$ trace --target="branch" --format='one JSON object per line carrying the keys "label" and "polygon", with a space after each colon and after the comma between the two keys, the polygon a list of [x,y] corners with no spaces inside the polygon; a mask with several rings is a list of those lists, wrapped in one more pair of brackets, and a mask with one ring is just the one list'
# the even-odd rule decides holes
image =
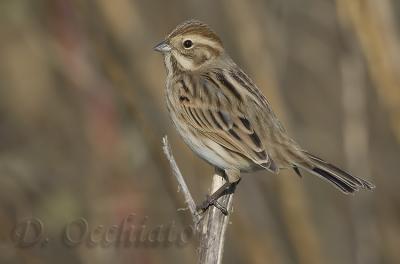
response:
{"label": "branch", "polygon": [[[221,210],[214,206],[211,206],[201,217],[197,212],[195,203],[183,177],[178,167],[172,154],[170,146],[168,142],[167,135],[163,139],[163,150],[169,161],[173,172],[184,195],[186,203],[187,203],[192,216],[196,231],[199,232],[200,239],[199,254],[199,264],[220,264],[222,261],[223,252],[226,232],[229,221],[229,215],[224,215]],[[219,170],[217,170],[213,176],[210,194],[214,192],[225,183],[225,179]],[[224,195],[218,199],[219,205],[225,207],[230,214],[232,212],[233,190],[232,193]]]}
{"label": "branch", "polygon": [[[233,192],[225,195],[218,199],[219,204],[227,209],[228,215],[224,215],[221,210],[214,206],[210,207],[205,213],[200,230],[199,264],[218,264],[222,262],[222,259],[224,246],[226,230],[229,223],[229,214],[232,212],[233,206]],[[212,193],[222,186],[225,182],[224,178],[217,171],[213,176],[211,192]]]}
{"label": "branch", "polygon": [[186,204],[187,204],[192,216],[194,224],[197,225],[200,221],[200,217],[196,209],[196,205],[188,188],[186,183],[174,158],[168,140],[167,136],[163,136],[163,150],[168,160],[169,160],[172,171],[178,182],[179,186],[182,191],[184,195]]}

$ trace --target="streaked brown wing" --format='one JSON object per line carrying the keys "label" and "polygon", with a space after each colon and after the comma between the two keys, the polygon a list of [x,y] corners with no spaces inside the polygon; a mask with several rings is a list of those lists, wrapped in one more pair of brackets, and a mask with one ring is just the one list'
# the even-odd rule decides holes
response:
{"label": "streaked brown wing", "polygon": [[231,104],[235,98],[230,98],[223,90],[216,86],[220,80],[214,80],[214,82],[207,80],[203,80],[199,83],[199,87],[194,88],[196,92],[189,92],[190,89],[181,92],[181,97],[186,99],[180,100],[182,112],[180,116],[185,119],[187,124],[200,132],[205,136],[224,147],[232,151],[245,156],[257,164],[265,168],[275,171],[276,167],[270,158],[257,133],[252,126],[252,122],[247,116],[244,110],[240,109],[239,104]]}

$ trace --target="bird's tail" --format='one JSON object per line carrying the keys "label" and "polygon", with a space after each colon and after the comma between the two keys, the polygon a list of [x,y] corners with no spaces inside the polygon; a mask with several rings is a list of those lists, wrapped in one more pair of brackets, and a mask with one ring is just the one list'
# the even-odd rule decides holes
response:
{"label": "bird's tail", "polygon": [[305,152],[304,153],[310,161],[300,163],[296,162],[294,165],[295,170],[299,175],[298,167],[302,168],[309,172],[326,180],[332,184],[344,193],[346,194],[353,193],[361,189],[373,190],[375,187],[373,184],[363,179],[353,176],[337,167],[309,153]]}

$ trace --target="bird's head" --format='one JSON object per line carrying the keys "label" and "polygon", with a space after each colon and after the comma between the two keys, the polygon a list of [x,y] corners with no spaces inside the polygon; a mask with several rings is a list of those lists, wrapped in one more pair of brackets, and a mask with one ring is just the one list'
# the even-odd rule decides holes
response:
{"label": "bird's head", "polygon": [[195,71],[210,64],[222,54],[224,50],[223,47],[222,42],[216,34],[208,25],[196,20],[189,20],[177,26],[166,38],[166,39],[154,47],[154,50],[163,53],[166,58],[170,60],[172,64],[180,68],[180,70],[187,71]]}

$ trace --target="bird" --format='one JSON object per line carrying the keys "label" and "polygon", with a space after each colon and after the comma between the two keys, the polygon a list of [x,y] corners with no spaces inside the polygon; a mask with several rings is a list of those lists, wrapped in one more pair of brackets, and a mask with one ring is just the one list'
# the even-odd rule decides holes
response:
{"label": "bird", "polygon": [[218,198],[235,188],[241,179],[241,173],[265,170],[278,174],[283,169],[292,169],[298,176],[302,176],[300,170],[304,170],[325,180],[346,194],[353,193],[361,189],[371,190],[376,187],[367,180],[354,176],[334,165],[306,151],[289,136],[284,127],[273,111],[269,102],[249,76],[234,62],[225,49],[221,38],[206,24],[198,20],[191,19],[180,24],[167,35],[165,39],[155,46],[154,50],[159,52],[163,55],[166,72],[165,98],[167,108],[173,124],[179,134],[192,151],[220,171],[226,180],[225,184],[207,198],[197,209],[204,211],[211,205],[215,205]]}

